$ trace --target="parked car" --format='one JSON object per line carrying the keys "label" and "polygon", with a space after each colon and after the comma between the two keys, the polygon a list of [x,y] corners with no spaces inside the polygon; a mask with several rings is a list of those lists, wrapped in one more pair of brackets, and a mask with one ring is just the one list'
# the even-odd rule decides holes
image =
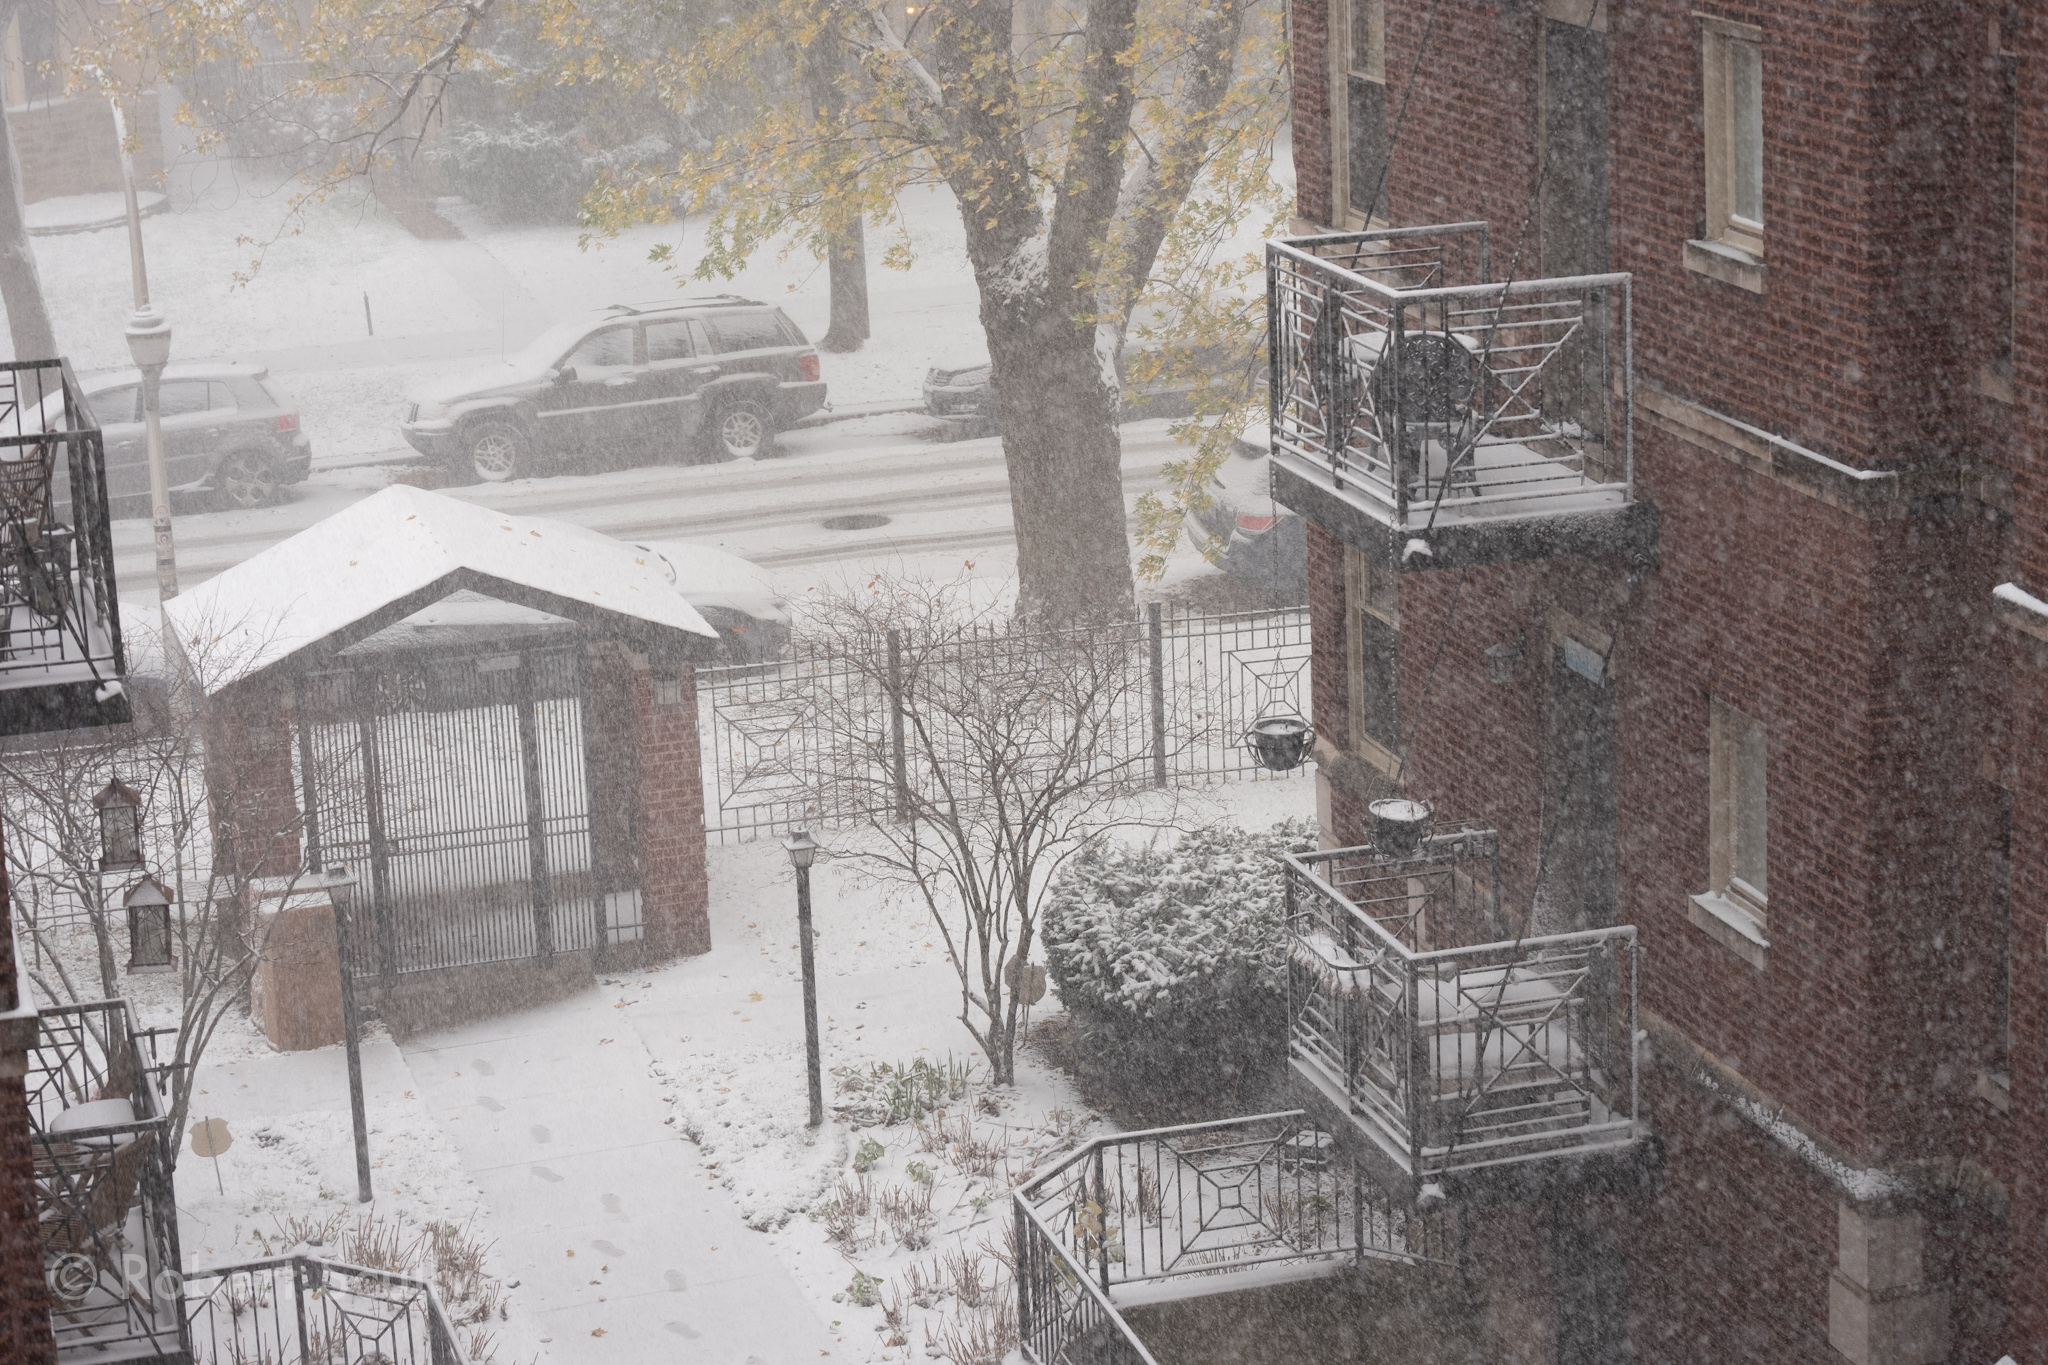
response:
{"label": "parked car", "polygon": [[[1000,434],[1000,422],[990,362],[984,361],[960,368],[929,368],[922,389],[927,414],[947,422],[956,437]],[[1132,421],[1148,418],[1185,416],[1192,411],[1192,386],[1186,383],[1153,382],[1123,394],[1119,420]],[[1121,352],[1118,364],[1119,380],[1130,371],[1130,363],[1144,348],[1132,342]]]}
{"label": "parked car", "polygon": [[720,633],[720,662],[735,664],[765,663],[779,658],[790,638],[791,620],[785,600],[769,584],[763,571],[747,560],[720,549],[691,542],[665,541],[639,547],[659,556],[669,565],[669,576],[693,607]]}
{"label": "parked car", "polygon": [[[311,448],[296,405],[262,366],[230,363],[190,363],[167,365],[160,383],[159,407],[168,480],[173,493],[207,492],[238,509],[275,503],[283,486],[303,482],[310,470]],[[101,428],[109,499],[117,504],[148,499],[150,493],[146,431],[141,409],[141,374],[135,369],[105,373],[80,382],[89,409]]]}
{"label": "parked car", "polygon": [[1290,601],[1306,601],[1306,523],[1299,514],[1272,499],[1269,430],[1264,413],[1249,421],[1233,442],[1232,451],[1212,478],[1209,506],[1191,512],[1184,528],[1194,548],[1203,549],[1213,537],[1223,540],[1216,562],[1224,572]]}
{"label": "parked car", "polygon": [[400,430],[420,453],[448,461],[459,477],[494,483],[531,472],[544,457],[647,452],[663,458],[748,458],[770,447],[775,431],[822,407],[826,394],[817,352],[780,308],[730,295],[641,306],[617,305],[558,324],[501,362],[425,387],[412,396]]}

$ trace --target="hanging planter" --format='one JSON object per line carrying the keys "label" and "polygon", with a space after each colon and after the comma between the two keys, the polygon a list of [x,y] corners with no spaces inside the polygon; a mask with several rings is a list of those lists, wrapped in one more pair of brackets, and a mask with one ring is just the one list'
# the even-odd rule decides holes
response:
{"label": "hanging planter", "polygon": [[1300,716],[1285,715],[1264,718],[1254,722],[1244,739],[1245,746],[1261,766],[1276,772],[1293,771],[1305,762],[1315,742],[1315,733],[1311,725]]}
{"label": "hanging planter", "polygon": [[1369,809],[1373,825],[1373,842],[1376,851],[1383,856],[1400,858],[1411,857],[1420,851],[1427,828],[1433,814],[1433,807],[1426,802],[1404,798],[1387,798],[1371,802]]}

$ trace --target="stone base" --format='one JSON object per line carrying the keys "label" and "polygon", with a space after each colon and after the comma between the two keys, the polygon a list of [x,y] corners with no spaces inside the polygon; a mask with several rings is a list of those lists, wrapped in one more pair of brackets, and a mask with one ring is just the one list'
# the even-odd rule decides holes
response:
{"label": "stone base", "polygon": [[250,987],[250,1014],[275,1049],[282,1051],[306,1050],[341,1043],[344,1036],[337,943],[333,909],[323,891],[270,898],[258,890],[258,904],[250,909],[248,939],[259,960]]}

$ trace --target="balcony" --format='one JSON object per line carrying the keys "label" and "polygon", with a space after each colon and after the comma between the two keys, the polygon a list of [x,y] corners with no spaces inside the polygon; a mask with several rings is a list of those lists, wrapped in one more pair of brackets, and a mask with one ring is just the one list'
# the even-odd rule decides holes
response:
{"label": "balcony", "polygon": [[43,1008],[26,1078],[38,1226],[52,1302],[52,1326],[61,1362],[188,1358],[179,1274],[181,1265],[171,1174],[176,1137],[145,1046],[148,1035],[134,1034],[125,1001]]}
{"label": "balcony", "polygon": [[1445,1272],[1456,1266],[1456,1228],[1444,1208],[1421,1211],[1397,1204],[1344,1155],[1333,1137],[1295,1111],[1111,1136],[1091,1141],[1016,1193],[1018,1322],[1025,1357],[1037,1365],[1083,1361],[1096,1365],[1156,1365],[1154,1357],[1125,1320],[1125,1310],[1330,1275],[1371,1260]]}
{"label": "balcony", "polygon": [[115,585],[103,445],[99,428],[66,361],[0,362],[0,736],[128,722],[132,712],[121,684],[125,669]]}
{"label": "balcony", "polygon": [[1491,280],[1487,225],[1470,223],[1269,241],[1266,245],[1274,497],[1334,534],[1407,571],[1563,556],[1620,552],[1641,561],[1655,552],[1654,507],[1634,500],[1629,275],[1617,274],[1547,279]]}
{"label": "balcony", "polygon": [[1369,1168],[1390,1189],[1423,1194],[1478,1186],[1485,1178],[1527,1171],[1528,1163],[1627,1151],[1637,1142],[1636,992],[1640,955],[1633,926],[1499,940],[1498,835],[1465,822],[1438,821],[1409,853],[1360,847],[1286,856],[1291,1066],[1334,1112],[1349,1119]]}

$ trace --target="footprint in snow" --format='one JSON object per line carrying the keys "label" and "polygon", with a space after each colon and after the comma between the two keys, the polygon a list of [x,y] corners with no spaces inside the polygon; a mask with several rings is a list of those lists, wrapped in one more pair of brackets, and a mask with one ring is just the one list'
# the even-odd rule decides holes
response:
{"label": "footprint in snow", "polygon": [[697,1339],[700,1334],[685,1323],[678,1321],[669,1321],[664,1324],[668,1331],[688,1339]]}
{"label": "footprint in snow", "polygon": [[503,1112],[503,1105],[493,1097],[487,1096],[479,1096],[476,1102],[478,1106],[494,1113]]}
{"label": "footprint in snow", "polygon": [[545,1166],[535,1165],[530,1168],[533,1175],[550,1183],[560,1183],[564,1178]]}
{"label": "footprint in snow", "polygon": [[624,1215],[623,1202],[617,1194],[607,1193],[602,1196],[602,1205],[607,1213],[623,1217]]}
{"label": "footprint in snow", "polygon": [[673,1292],[685,1292],[688,1287],[686,1275],[679,1270],[671,1269],[665,1272],[664,1279],[669,1289]]}
{"label": "footprint in snow", "polygon": [[487,1061],[478,1059],[473,1061],[472,1066],[481,1076],[491,1076],[495,1074],[494,1067]]}
{"label": "footprint in snow", "polygon": [[551,1131],[544,1126],[534,1125],[530,1130],[531,1136],[536,1143],[549,1144],[552,1139]]}
{"label": "footprint in snow", "polygon": [[600,1239],[592,1242],[591,1248],[607,1256],[615,1258],[622,1258],[628,1255],[625,1251],[607,1240]]}

